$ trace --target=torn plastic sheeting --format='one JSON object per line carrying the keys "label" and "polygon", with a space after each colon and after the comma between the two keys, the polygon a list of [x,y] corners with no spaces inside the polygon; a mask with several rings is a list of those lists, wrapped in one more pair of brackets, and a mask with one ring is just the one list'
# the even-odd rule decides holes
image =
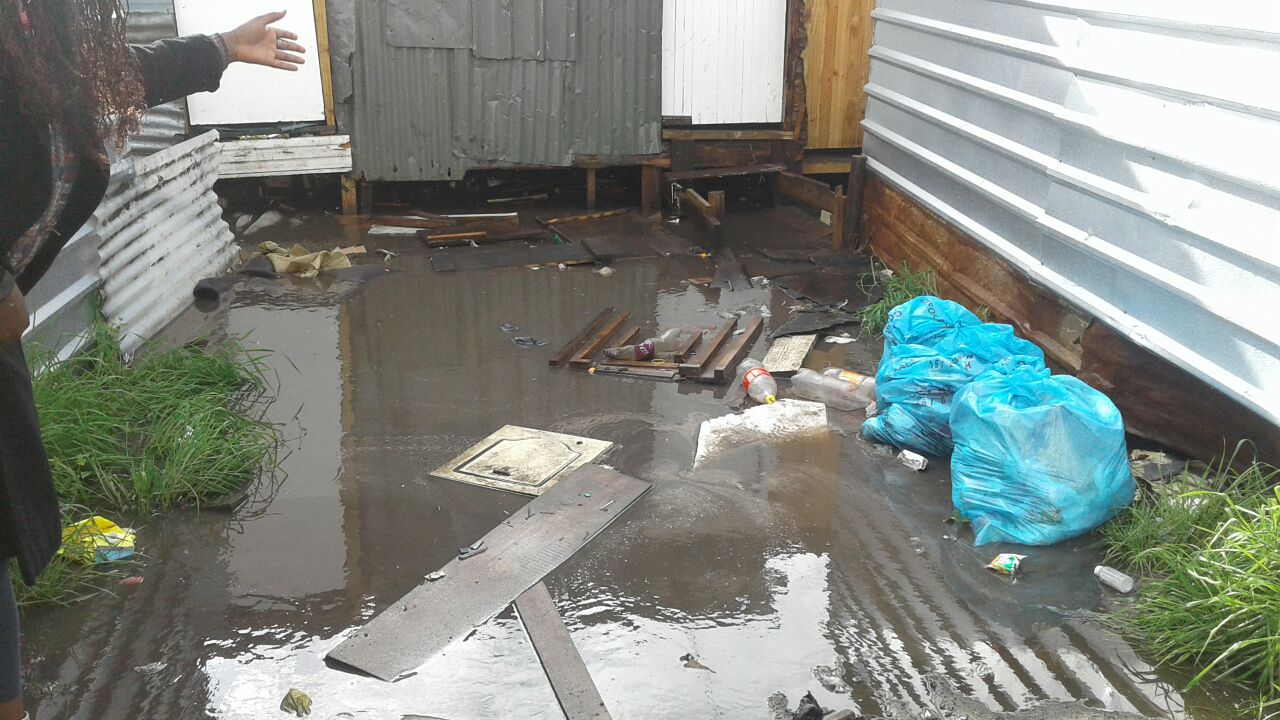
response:
{"label": "torn plastic sheeting", "polygon": [[821,403],[787,399],[772,404],[753,407],[739,414],[729,415],[705,421],[701,424],[694,464],[695,468],[707,459],[723,451],[750,444],[787,439],[793,437],[827,432],[827,407]]}

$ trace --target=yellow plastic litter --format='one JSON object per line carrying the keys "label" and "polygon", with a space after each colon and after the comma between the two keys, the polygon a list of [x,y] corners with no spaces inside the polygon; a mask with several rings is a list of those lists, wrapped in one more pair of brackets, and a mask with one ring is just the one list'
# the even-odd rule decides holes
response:
{"label": "yellow plastic litter", "polygon": [[281,702],[280,706],[280,710],[287,713],[293,713],[298,717],[302,717],[310,714],[312,701],[305,693],[296,689],[290,689]]}
{"label": "yellow plastic litter", "polygon": [[272,264],[274,272],[294,274],[307,278],[315,277],[321,272],[348,268],[352,267],[348,250],[338,249],[331,251],[312,252],[300,244],[287,250],[274,242],[264,242],[258,247]]}
{"label": "yellow plastic litter", "polygon": [[62,544],[58,553],[85,565],[122,560],[134,555],[136,535],[134,530],[122,527],[110,520],[99,516],[95,516],[70,525],[63,530]]}

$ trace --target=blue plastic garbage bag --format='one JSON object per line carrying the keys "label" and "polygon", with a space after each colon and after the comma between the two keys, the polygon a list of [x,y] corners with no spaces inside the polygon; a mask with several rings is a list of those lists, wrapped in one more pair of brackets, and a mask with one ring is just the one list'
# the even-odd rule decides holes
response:
{"label": "blue plastic garbage bag", "polygon": [[868,440],[915,451],[934,458],[946,456],[952,449],[950,422],[952,398],[959,389],[993,364],[1010,357],[1020,356],[1043,367],[1043,353],[1036,345],[1016,336],[1009,325],[983,323],[960,304],[924,295],[911,300],[892,310],[885,331],[885,351],[876,376],[878,414],[863,425],[862,433]]}
{"label": "blue plastic garbage bag", "polygon": [[953,503],[959,515],[972,522],[976,546],[994,542],[1048,545],[1079,536],[1104,523],[1132,501],[1135,487],[1128,461],[1121,413],[1106,396],[1072,376],[1054,376],[1035,362],[1010,361],[998,364],[962,388],[955,396],[950,421],[956,447],[951,460]]}

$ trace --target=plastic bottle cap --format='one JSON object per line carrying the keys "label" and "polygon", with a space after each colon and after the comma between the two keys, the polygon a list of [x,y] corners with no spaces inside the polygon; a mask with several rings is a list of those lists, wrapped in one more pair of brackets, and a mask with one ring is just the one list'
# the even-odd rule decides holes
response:
{"label": "plastic bottle cap", "polygon": [[596,368],[593,367],[588,369],[588,373],[592,375],[596,374]]}
{"label": "plastic bottle cap", "polygon": [[770,396],[766,396],[766,404],[774,404],[776,401],[776,397],[772,395],[768,395]]}

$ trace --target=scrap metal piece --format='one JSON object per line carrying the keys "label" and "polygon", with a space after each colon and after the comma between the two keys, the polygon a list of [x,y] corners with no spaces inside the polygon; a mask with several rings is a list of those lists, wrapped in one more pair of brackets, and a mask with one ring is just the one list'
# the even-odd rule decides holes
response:
{"label": "scrap metal piece", "polygon": [[432,473],[435,477],[530,495],[540,495],[557,482],[560,477],[595,460],[613,447],[612,442],[508,425],[466,451]]}

